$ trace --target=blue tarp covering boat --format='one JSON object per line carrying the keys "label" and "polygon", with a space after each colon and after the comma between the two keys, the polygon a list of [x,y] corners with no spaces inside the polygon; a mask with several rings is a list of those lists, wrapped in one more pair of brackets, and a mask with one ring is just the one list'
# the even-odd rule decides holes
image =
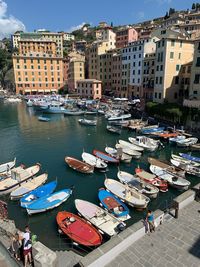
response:
{"label": "blue tarp covering boat", "polygon": [[72,193],[72,190],[70,189],[63,189],[47,196],[40,198],[27,206],[27,208],[26,208],[29,215],[43,212],[47,211],[59,206],[60,205],[68,199]]}
{"label": "blue tarp covering boat", "polygon": [[119,163],[119,160],[111,156],[110,155],[103,152],[97,150],[93,150],[93,154],[97,157],[105,161],[106,162],[115,163]]}
{"label": "blue tarp covering boat", "polygon": [[200,157],[191,156],[191,155],[183,153],[179,153],[180,156],[188,160],[195,161],[195,162],[199,162],[200,164]]}
{"label": "blue tarp covering boat", "polygon": [[156,128],[151,128],[145,129],[141,129],[141,133],[144,134],[148,134],[157,132],[161,132],[164,131],[165,127],[158,127]]}
{"label": "blue tarp covering boat", "polygon": [[53,181],[49,183],[39,187],[36,189],[30,192],[20,199],[20,203],[21,207],[26,208],[26,206],[42,197],[44,197],[52,193],[55,189],[57,185],[57,181]]}
{"label": "blue tarp covering boat", "polygon": [[103,188],[99,190],[98,196],[101,203],[104,208],[110,212],[115,216],[124,221],[125,220],[126,220],[132,217],[129,216],[129,210],[127,206],[113,194],[110,192],[109,192]]}

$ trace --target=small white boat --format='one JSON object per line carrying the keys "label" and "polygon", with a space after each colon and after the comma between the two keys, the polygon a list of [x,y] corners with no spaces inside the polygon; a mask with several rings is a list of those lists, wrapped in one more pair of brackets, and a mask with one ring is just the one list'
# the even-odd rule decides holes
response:
{"label": "small white boat", "polygon": [[80,110],[65,110],[64,115],[75,116],[79,116],[84,114],[84,111]]}
{"label": "small white boat", "polygon": [[29,99],[26,103],[27,107],[32,107],[33,105],[33,101]]}
{"label": "small white boat", "polygon": [[131,149],[129,147],[125,147],[120,144],[116,144],[115,146],[117,149],[121,148],[123,153],[128,155],[136,159],[139,159],[141,157],[142,153]]}
{"label": "small white boat", "polygon": [[145,136],[138,136],[135,138],[129,137],[128,139],[132,144],[142,147],[146,150],[149,151],[154,151],[158,148],[159,144],[159,142],[157,142],[154,140]]}
{"label": "small white boat", "polygon": [[106,146],[105,151],[105,152],[114,157],[117,157],[117,149],[110,147]]}
{"label": "small white boat", "polygon": [[119,178],[120,182],[127,184],[135,189],[139,192],[146,195],[151,198],[155,198],[158,196],[159,190],[158,188],[150,184],[145,182],[144,180],[140,180],[138,177],[126,172],[122,171],[118,171],[117,176]]}
{"label": "small white boat", "polygon": [[96,126],[97,124],[97,120],[93,120],[83,119],[79,119],[78,121],[80,124],[92,126]]}
{"label": "small white boat", "polygon": [[56,114],[64,114],[65,112],[65,108],[60,105],[62,104],[58,103],[56,103],[48,105],[47,109],[45,105],[44,113],[45,111],[45,113]]}
{"label": "small white boat", "polygon": [[127,185],[121,183],[115,180],[111,179],[105,179],[105,180],[104,184],[107,189],[114,194],[123,201],[124,201],[129,205],[136,208],[142,209],[146,208],[148,203],[149,203],[150,199],[137,191],[133,188]]}
{"label": "small white boat", "polygon": [[18,103],[23,101],[19,98],[14,97],[10,97],[4,100],[5,103]]}
{"label": "small white boat", "polygon": [[108,118],[108,121],[125,120],[131,118],[131,114],[122,114],[124,115],[119,115],[115,116],[115,115]]}
{"label": "small white boat", "polygon": [[125,223],[120,220],[110,213],[94,204],[83,200],[77,199],[76,198],[75,203],[76,208],[81,215],[88,221],[98,228],[102,233],[106,233],[109,236],[113,236],[125,229]]}
{"label": "small white boat", "polygon": [[121,129],[120,128],[109,125],[108,126],[107,124],[106,129],[110,132],[118,134],[121,134]]}
{"label": "small white boat", "polygon": [[176,142],[179,147],[188,147],[197,143],[198,142],[198,138],[194,138],[190,137],[192,138],[188,138],[181,140],[180,140]]}
{"label": "small white boat", "polygon": [[200,163],[190,160],[174,154],[171,155],[172,159],[176,160],[183,164],[189,164],[195,167],[196,167],[200,166]]}
{"label": "small white boat", "polygon": [[51,119],[43,116],[39,116],[38,119],[40,121],[47,122],[51,121],[49,120]]}
{"label": "small white boat", "polygon": [[186,163],[183,163],[177,160],[172,159],[170,160],[173,165],[182,169],[185,171],[186,171],[186,173],[200,177],[200,168],[196,167],[189,163],[190,164]]}
{"label": "small white boat", "polygon": [[13,191],[17,188],[21,186],[27,181],[40,171],[41,167],[41,165],[39,164],[37,164],[33,166],[25,169],[24,167],[20,166],[15,168],[11,170],[11,176],[2,180],[0,180],[0,195],[8,194],[9,193]]}
{"label": "small white boat", "polygon": [[181,141],[187,138],[185,137],[187,136],[182,135],[178,135],[180,136],[174,137],[169,138],[169,142],[173,143],[177,143],[177,141]]}
{"label": "small white boat", "polygon": [[26,182],[27,183],[21,184],[23,185],[19,187],[15,190],[11,192],[10,196],[11,200],[13,200],[18,199],[22,197],[26,194],[37,188],[46,182],[48,175],[49,174],[45,173],[38,176],[34,177]]}
{"label": "small white boat", "polygon": [[119,140],[119,144],[123,146],[123,147],[127,147],[133,150],[141,152],[144,151],[144,148],[137,145],[132,144],[129,142],[123,140]]}
{"label": "small white boat", "polygon": [[107,167],[108,166],[107,163],[105,163],[102,159],[98,158],[91,154],[84,152],[83,151],[82,156],[83,161],[92,166],[96,167],[98,169],[102,170],[106,171],[105,170]]}
{"label": "small white boat", "polygon": [[2,173],[7,172],[7,174],[10,170],[11,169],[15,166],[16,162],[16,157],[13,161],[1,164],[0,167],[0,173]]}
{"label": "small white boat", "polygon": [[111,147],[106,147],[105,150],[108,154],[112,156],[121,159],[119,160],[126,163],[130,163],[132,159],[132,156],[129,155],[124,153],[123,152],[121,148],[116,149]]}
{"label": "small white boat", "polygon": [[160,178],[166,181],[173,187],[180,190],[187,190],[189,188],[190,184],[191,183],[187,180],[174,174],[168,172],[167,169],[164,169],[158,166],[152,165],[150,165],[150,168],[151,172],[158,176]]}

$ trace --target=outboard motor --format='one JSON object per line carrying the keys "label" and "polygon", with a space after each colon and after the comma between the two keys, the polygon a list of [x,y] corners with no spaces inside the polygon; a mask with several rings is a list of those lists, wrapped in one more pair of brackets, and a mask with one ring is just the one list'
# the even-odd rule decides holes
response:
{"label": "outboard motor", "polygon": [[117,226],[117,228],[120,232],[124,230],[125,230],[126,226],[124,223],[119,223]]}

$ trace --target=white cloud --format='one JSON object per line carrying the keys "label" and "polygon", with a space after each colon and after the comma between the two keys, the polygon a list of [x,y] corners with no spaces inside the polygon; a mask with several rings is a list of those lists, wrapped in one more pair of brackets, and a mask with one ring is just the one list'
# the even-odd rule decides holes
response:
{"label": "white cloud", "polygon": [[67,31],[69,32],[73,32],[74,31],[82,28],[86,23],[87,22],[83,22],[80,24],[75,26],[71,26]]}
{"label": "white cloud", "polygon": [[24,31],[25,29],[25,25],[19,20],[13,16],[11,15],[7,15],[7,3],[2,0],[0,0],[0,39],[7,37],[15,32],[15,31],[22,30]]}

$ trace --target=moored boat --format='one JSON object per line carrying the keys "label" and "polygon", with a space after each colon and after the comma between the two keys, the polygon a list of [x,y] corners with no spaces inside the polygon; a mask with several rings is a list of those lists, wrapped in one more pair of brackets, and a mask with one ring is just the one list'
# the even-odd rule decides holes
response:
{"label": "moored boat", "polygon": [[83,151],[82,156],[83,161],[90,165],[95,167],[100,170],[105,171],[108,165],[101,159],[94,156],[94,155],[84,152]]}
{"label": "moored boat", "polygon": [[76,208],[81,215],[101,231],[109,236],[113,236],[125,229],[125,223],[121,221],[117,218],[111,214],[94,204],[90,202],[78,199],[77,200],[76,198],[75,203]]}
{"label": "moored boat", "polygon": [[127,220],[131,218],[129,214],[129,210],[127,206],[114,195],[103,188],[100,188],[99,191],[98,196],[102,206],[116,217],[123,221]]}
{"label": "moored boat", "polygon": [[97,124],[97,120],[90,120],[83,118],[85,119],[79,119],[78,121],[80,124],[92,126],[96,126]]}
{"label": "moored boat", "polygon": [[26,207],[27,213],[30,215],[38,213],[46,212],[46,211],[50,210],[59,206],[69,198],[72,193],[72,190],[70,189],[65,189],[58,191],[47,196],[42,197],[32,203],[28,204]]}
{"label": "moored boat", "polygon": [[8,194],[9,193],[13,191],[17,188],[21,186],[27,181],[40,171],[41,167],[41,166],[38,162],[37,164],[25,169],[25,167],[24,166],[20,166],[15,168],[11,170],[11,176],[2,180],[0,180],[0,195]]}
{"label": "moored boat", "polygon": [[179,147],[188,147],[197,143],[198,142],[198,138],[192,137],[191,138],[187,138],[182,140],[180,140],[176,142]]}
{"label": "moored boat", "polygon": [[43,116],[39,116],[38,119],[40,121],[49,122],[50,120],[51,119]]}
{"label": "moored boat", "polygon": [[128,139],[131,143],[144,148],[145,150],[150,151],[154,151],[158,148],[159,144],[159,142],[145,136],[136,136],[135,138],[129,137]]}
{"label": "moored boat", "polygon": [[151,172],[158,176],[160,178],[166,181],[173,187],[179,190],[187,190],[189,188],[190,184],[191,183],[187,180],[177,175],[172,173],[171,171],[170,174],[167,170],[162,168],[158,166],[152,165],[150,165],[150,168]]}
{"label": "moored boat", "polygon": [[102,237],[98,230],[90,224],[88,222],[77,215],[74,214],[66,211],[58,212],[58,213],[56,217],[56,220],[60,230],[75,242],[78,244],[83,245],[87,247],[92,247],[100,245],[102,242]]}
{"label": "moored boat", "polygon": [[11,169],[15,166],[16,162],[16,158],[13,159],[15,160],[5,163],[1,164],[0,167],[0,173],[9,172],[10,170]]}
{"label": "moored boat", "polygon": [[165,181],[161,179],[157,176],[148,172],[147,172],[143,170],[138,167],[138,168],[135,169],[136,174],[140,180],[143,180],[148,183],[154,185],[152,186],[156,186],[161,192],[167,192],[168,190],[168,183]]}
{"label": "moored boat", "polygon": [[111,179],[105,179],[105,180],[104,184],[107,189],[119,198],[124,201],[129,205],[136,208],[142,209],[146,208],[148,203],[149,203],[150,199],[137,191],[133,188],[129,187],[127,184],[123,184],[115,180]]}
{"label": "moored boat", "polygon": [[189,146],[191,150],[196,151],[200,151],[200,143],[197,143]]}
{"label": "moored boat", "polygon": [[121,129],[110,125],[107,125],[106,128],[109,132],[116,133],[117,134],[121,134]]}
{"label": "moored boat", "polygon": [[124,114],[120,115],[121,114],[117,115],[114,115],[109,117],[108,120],[109,121],[124,120],[131,118],[131,114]]}
{"label": "moored boat", "polygon": [[163,132],[165,128],[163,127],[159,127],[149,128],[145,127],[141,129],[141,133],[144,134],[150,134],[154,133]]}
{"label": "moored boat", "polygon": [[23,185],[19,187],[15,190],[11,192],[10,196],[11,200],[15,200],[20,198],[24,196],[26,194],[37,188],[46,182],[48,175],[49,174],[45,173],[38,176],[34,177],[26,182],[27,183],[21,184]]}
{"label": "moored boat", "polygon": [[184,163],[183,163],[177,160],[172,159],[170,160],[173,165],[182,169],[187,173],[193,175],[200,177],[200,168],[196,167],[189,163],[190,164]]}
{"label": "moored boat", "polygon": [[108,154],[98,150],[93,150],[93,154],[97,157],[105,161],[105,162],[112,163],[119,163],[119,160],[113,157]]}
{"label": "moored boat", "polygon": [[120,149],[121,147],[123,154],[126,154],[136,159],[139,159],[142,155],[142,153],[138,151],[132,149],[128,147],[124,146],[120,144],[116,144],[115,147],[118,149]]}
{"label": "moored boat", "polygon": [[94,171],[94,166],[92,166],[84,162],[71,157],[65,157],[65,161],[68,165],[68,166],[77,171],[83,173],[93,173]]}
{"label": "moored boat", "polygon": [[29,193],[24,196],[20,199],[20,206],[24,208],[29,205],[29,204],[34,202],[36,200],[40,198],[48,195],[52,193],[55,189],[57,185],[57,180],[50,182],[47,184],[41,186],[36,189],[33,190]]}
{"label": "moored boat", "polygon": [[122,171],[118,171],[117,176],[119,178],[120,182],[124,183],[131,187],[135,189],[139,192],[146,195],[151,198],[156,198],[159,192],[159,189],[153,185],[145,182],[144,180],[140,180],[135,174],[135,176],[129,173]]}
{"label": "moored boat", "polygon": [[196,157],[188,154],[183,153],[179,153],[180,156],[188,160],[200,163],[200,157]]}
{"label": "moored boat", "polygon": [[[196,167],[200,166],[200,161],[199,163],[185,158],[174,154],[171,154],[172,159],[176,160],[183,164],[189,164],[195,167]],[[181,152],[180,154],[182,154]]]}
{"label": "moored boat", "polygon": [[174,143],[175,143],[176,145],[177,141],[183,140],[187,137],[183,135],[178,135],[177,137],[173,137],[169,138],[169,142]]}
{"label": "moored boat", "polygon": [[142,147],[131,143],[123,140],[119,140],[119,144],[126,148],[127,147],[133,150],[141,152],[144,151],[144,148]]}
{"label": "moored boat", "polygon": [[75,110],[77,109],[73,110],[65,110],[64,113],[65,117],[66,115],[71,116],[79,116],[84,114],[84,111],[80,110]]}

